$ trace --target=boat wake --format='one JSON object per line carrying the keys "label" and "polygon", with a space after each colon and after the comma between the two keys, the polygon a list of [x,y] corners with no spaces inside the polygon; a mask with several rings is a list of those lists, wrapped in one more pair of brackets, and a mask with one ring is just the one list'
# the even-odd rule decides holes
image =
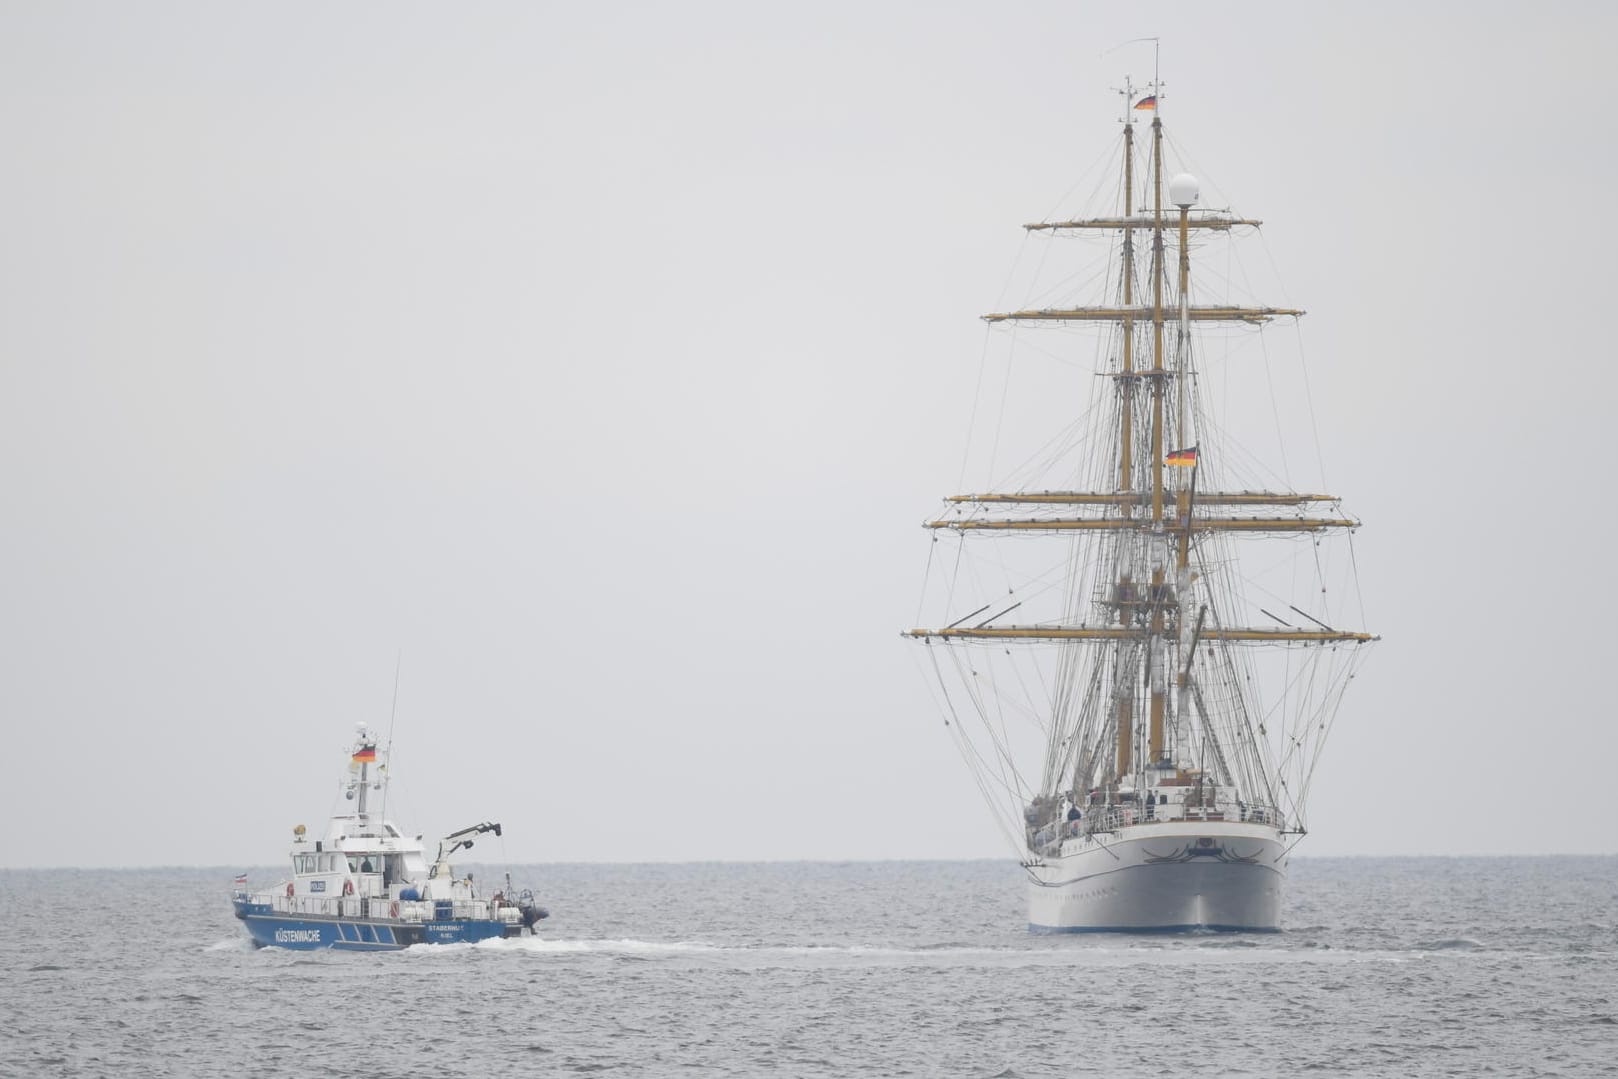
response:
{"label": "boat wake", "polygon": [[1179,966],[1206,966],[1240,964],[1346,964],[1362,962],[1404,962],[1420,956],[1420,952],[1360,951],[1317,947],[1278,947],[1268,942],[1189,938],[1172,943],[1159,940],[1100,943],[1066,940],[1050,945],[994,947],[950,943],[901,946],[870,944],[809,945],[721,944],[699,941],[654,941],[626,938],[520,938],[489,940],[470,944],[416,945],[406,953],[419,958],[446,958],[474,952],[561,960],[592,959],[663,962],[751,969],[897,967],[944,968],[977,968]]}
{"label": "boat wake", "polygon": [[1420,942],[1415,945],[1416,949],[1423,952],[1436,951],[1480,951],[1485,949],[1485,945],[1478,941],[1470,938],[1461,937],[1457,938],[1445,938]]}

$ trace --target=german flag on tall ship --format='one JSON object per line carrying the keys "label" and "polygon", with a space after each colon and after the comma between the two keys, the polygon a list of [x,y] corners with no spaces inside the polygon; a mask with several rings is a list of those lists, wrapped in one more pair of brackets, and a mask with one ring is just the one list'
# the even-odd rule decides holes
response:
{"label": "german flag on tall ship", "polygon": [[1157,104],[1157,99],[1156,95],[1151,95],[1143,98],[1134,105],[1135,110],[1151,110],[1155,111]]}
{"label": "german flag on tall ship", "polygon": [[1181,467],[1194,467],[1198,460],[1198,448],[1195,446],[1171,451],[1164,460],[1167,465]]}
{"label": "german flag on tall ship", "polygon": [[353,764],[373,763],[376,759],[376,751],[374,746],[364,746],[353,753],[352,760]]}

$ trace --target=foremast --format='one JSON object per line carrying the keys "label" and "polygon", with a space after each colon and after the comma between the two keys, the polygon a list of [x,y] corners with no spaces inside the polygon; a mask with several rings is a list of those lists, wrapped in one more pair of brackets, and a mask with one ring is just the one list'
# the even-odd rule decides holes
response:
{"label": "foremast", "polygon": [[[1133,319],[1121,319],[1120,379],[1118,385],[1121,402],[1118,453],[1119,469],[1118,492],[1126,497],[1134,488],[1133,433],[1135,377],[1133,349]],[[1132,763],[1134,694],[1129,689],[1127,646],[1120,645],[1114,660],[1114,682],[1113,705],[1116,715],[1115,771],[1119,775],[1129,774]],[[1122,92],[1124,107],[1123,130],[1123,220],[1129,222],[1133,220],[1134,178],[1134,93],[1127,78]],[[1134,305],[1134,226],[1126,223],[1121,232],[1122,303],[1126,308]],[[1132,568],[1127,561],[1120,560],[1118,571],[1120,589],[1130,587]],[[1133,518],[1133,503],[1127,500],[1120,503],[1119,512],[1124,521]]]}

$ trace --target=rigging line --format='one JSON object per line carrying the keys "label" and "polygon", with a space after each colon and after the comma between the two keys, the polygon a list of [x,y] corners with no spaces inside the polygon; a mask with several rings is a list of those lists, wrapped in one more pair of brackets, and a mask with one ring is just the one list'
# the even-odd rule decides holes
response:
{"label": "rigging line", "polygon": [[[1016,575],[1018,579],[1013,581],[1013,571],[1005,556],[1008,547],[1003,543],[989,543],[989,549],[993,554],[994,568],[1001,572],[1001,584],[993,586],[992,590],[997,594],[1003,584],[1007,595],[1020,596],[1020,601],[1025,603],[1039,598],[1066,585],[1069,579],[1070,563],[1066,557],[1037,571],[1021,570]],[[967,558],[966,546],[973,541],[964,533],[956,536],[957,547],[955,572],[946,597],[945,611],[954,609],[954,599],[962,573],[970,577],[980,596],[991,589],[974,570],[976,563]],[[983,536],[976,539],[980,546],[991,537]]]}
{"label": "rigging line", "polygon": [[1057,774],[1057,783],[1068,775],[1073,789],[1081,791],[1095,788],[1098,784],[1098,775],[1103,747],[1115,746],[1116,736],[1112,720],[1103,701],[1109,699],[1098,685],[1087,699],[1079,724],[1075,726],[1073,736],[1078,744],[1071,762],[1071,769]]}
{"label": "rigging line", "polygon": [[1039,344],[1042,336],[1055,336],[1050,334],[1050,327],[1032,327],[1046,329],[1046,334],[1031,334],[1017,344],[1024,354],[1032,353],[1056,364],[1086,371],[1094,370],[1094,366],[1072,358],[1065,353]]}
{"label": "rigging line", "polygon": [[1013,282],[1033,240],[1032,234],[1025,229],[1017,254],[1004,278],[999,292],[997,296],[997,309],[1003,309],[1006,297],[1009,293]]}
{"label": "rigging line", "polygon": [[[1299,788],[1300,803],[1306,798],[1309,780],[1324,744],[1323,734],[1326,726],[1316,730],[1317,725],[1331,719],[1324,710],[1331,704],[1331,665],[1327,663],[1324,653],[1306,666],[1308,670],[1307,685],[1300,685],[1297,705],[1298,729],[1301,737],[1308,740],[1312,748],[1312,757],[1306,768],[1300,755]],[[1325,688],[1320,687],[1322,667],[1328,668]],[[1337,695],[1340,701],[1340,690]]]}
{"label": "rigging line", "polygon": [[1076,447],[1082,446],[1087,439],[1081,433],[1089,426],[1098,426],[1089,423],[1091,416],[1099,406],[1094,406],[1066,425],[1033,451],[1024,461],[1009,471],[1003,484],[991,485],[1014,489],[1020,489],[1063,455]]}
{"label": "rigging line", "polygon": [[1328,735],[1335,722],[1335,718],[1352,677],[1350,676],[1342,679],[1331,697],[1322,701],[1318,709],[1320,731],[1315,740],[1315,749],[1309,761],[1307,769],[1302,771],[1298,799],[1300,808],[1306,808],[1309,794]]}
{"label": "rigging line", "polygon": [[[1011,732],[1006,723],[1006,695],[999,691],[997,678],[995,685],[995,716],[1000,722],[1000,744],[1005,747],[1005,762],[1017,782],[1019,794],[1028,785],[1013,763],[1016,756],[1011,745]],[[1039,726],[1039,715],[1033,702],[1029,700],[1029,714]],[[1021,672],[1013,661],[1011,668],[1016,683],[1021,684]]]}
{"label": "rigging line", "polygon": [[1078,709],[1078,718],[1069,729],[1072,744],[1067,759],[1052,776],[1053,786],[1067,776],[1072,777],[1069,781],[1075,789],[1081,788],[1080,775],[1082,771],[1084,777],[1083,790],[1094,786],[1095,762],[1101,739],[1095,735],[1097,717],[1105,714],[1106,664],[1105,657],[1098,657],[1088,664],[1090,676],[1087,687]]}
{"label": "rigging line", "polygon": [[[949,583],[945,591],[945,603],[944,610],[954,609],[955,596],[964,567],[965,555],[965,548],[964,535],[957,535],[956,540],[955,562],[951,574]],[[937,539],[936,531],[933,538]]]}
{"label": "rigging line", "polygon": [[1295,318],[1293,324],[1299,363],[1299,369],[1303,384],[1306,413],[1309,419],[1310,426],[1321,484],[1325,489],[1330,490],[1317,417],[1314,406],[1307,354],[1304,345],[1301,326]]}
{"label": "rigging line", "polygon": [[381,808],[380,812],[384,822],[386,818],[387,797],[391,783],[391,758],[394,730],[396,722],[399,684],[402,667],[402,645],[396,654],[396,669],[390,714],[387,748],[385,755],[387,759],[386,765],[389,769],[388,781],[383,784]]}
{"label": "rigging line", "polygon": [[[1050,709],[1048,719],[1041,719],[1047,713],[1040,706],[1039,700],[1030,691],[1020,665],[1013,662],[1010,665],[1019,689],[1026,701],[1027,713],[1049,740],[1056,723],[1053,705]],[[1038,668],[1037,662],[1034,666],[1037,674]],[[1009,744],[1009,733],[1007,739]]]}
{"label": "rigging line", "polygon": [[1302,829],[1301,821],[1298,822],[1300,830],[1295,839],[1273,861],[1279,861],[1287,856],[1307,835],[1307,831]]}
{"label": "rigging line", "polygon": [[[999,783],[1010,794],[1014,785],[1007,778],[1008,771],[1015,777],[1016,770],[1008,742],[997,738],[983,695],[975,681],[976,671],[968,658],[963,669],[963,661],[958,653],[952,652],[951,659],[956,665],[958,679],[969,699],[973,704],[995,753],[999,769]],[[1019,782],[1014,786],[1019,789],[1026,784]]]}
{"label": "rigging line", "polygon": [[[950,721],[950,716],[953,712],[953,707],[946,692],[942,694],[935,692],[932,680],[928,678],[927,672],[921,665],[913,649],[911,652],[912,660],[923,683],[927,687],[929,696],[935,708],[943,717],[947,726]],[[933,642],[923,642],[930,648]],[[936,671],[936,659],[932,660]],[[942,680],[939,687],[942,688]]]}
{"label": "rigging line", "polygon": [[[1106,57],[1130,45],[1148,42],[1154,43],[1154,47],[1158,44],[1160,39],[1154,36],[1144,36],[1120,42],[1104,50],[1098,54],[1098,59]],[[1155,69],[1154,71],[1154,89],[1155,85]],[[1128,103],[1132,106],[1135,102]]]}
{"label": "rigging line", "polygon": [[930,535],[928,546],[928,555],[925,567],[921,591],[918,600],[916,613],[912,624],[918,626],[922,624],[925,610],[932,568],[939,538],[935,535]]}
{"label": "rigging line", "polygon": [[1064,761],[1073,749],[1067,718],[1072,710],[1072,672],[1076,664],[1070,652],[1059,651],[1053,674],[1053,686],[1048,690],[1051,722],[1048,727],[1044,769],[1040,775],[1039,790],[1042,795],[1053,788],[1052,774],[1061,772],[1065,768]]}
{"label": "rigging line", "polygon": [[1320,707],[1323,717],[1314,757],[1304,778],[1300,800],[1306,797],[1316,772],[1325,744],[1340,712],[1342,701],[1350,684],[1356,677],[1364,661],[1356,649],[1351,655],[1334,687],[1327,692],[1335,695],[1335,700],[1323,700]]}
{"label": "rigging line", "polygon": [[1259,327],[1258,334],[1269,395],[1283,477],[1288,489],[1292,489],[1290,474],[1290,463],[1286,448],[1286,444],[1270,357],[1264,327]]}
{"label": "rigging line", "polygon": [[[1295,750],[1304,750],[1302,739],[1306,737],[1307,725],[1300,727],[1285,722],[1287,712],[1282,706],[1287,698],[1299,699],[1298,715],[1302,717],[1310,697],[1298,684],[1306,677],[1306,670],[1302,669],[1291,676],[1279,702],[1273,708],[1280,710],[1283,732]],[[1301,757],[1290,749],[1283,754],[1280,766],[1284,768],[1297,764],[1300,781],[1302,777]],[[1300,664],[1301,668],[1307,668],[1321,663],[1326,655],[1336,653],[1334,648],[1330,653],[1323,650],[1315,656],[1312,664]],[[1354,663],[1351,654],[1345,665],[1345,672]]]}
{"label": "rigging line", "polygon": [[952,738],[973,780],[990,811],[990,816],[1015,854],[1020,853],[1022,845],[1007,827],[1002,816],[1003,810],[996,802],[984,782],[984,772],[987,768],[980,759],[975,767],[972,758],[978,756],[976,749],[966,737],[957,711],[933,649],[929,641],[928,652],[947,713],[953,720]]}
{"label": "rigging line", "polygon": [[1353,583],[1361,621],[1363,625],[1369,626],[1370,620],[1365,608],[1357,566],[1357,555],[1353,541],[1354,537],[1352,531],[1350,531],[1347,544],[1351,566],[1351,578]]}
{"label": "rigging line", "polygon": [[[1006,707],[1004,696],[999,690],[998,679],[991,672],[990,679],[990,689],[993,695],[994,707],[994,717],[999,723],[998,737],[991,727],[990,736],[996,747],[1001,763],[1002,784],[1008,783],[1007,775],[1017,778],[1019,790],[1024,786],[1015,768],[1013,746],[1006,720]],[[988,718],[985,714],[985,727],[989,726]],[[988,667],[989,662],[982,665]]]}
{"label": "rigging line", "polygon": [[[987,368],[992,326],[984,325],[980,356],[980,365],[973,397],[973,406],[969,417],[967,445],[964,449],[958,488],[966,486],[966,474],[971,462],[973,435],[977,431],[978,414],[982,401],[983,384]],[[1014,279],[1027,256],[1028,248],[1033,235],[1025,230],[1017,256],[1001,285],[999,309],[1005,309],[1004,298],[1009,293]],[[996,424],[995,443],[997,448],[1000,428],[1003,424],[1003,419]],[[994,454],[991,454],[990,477],[993,473],[992,464]],[[1042,255],[1039,266],[1043,267],[1044,259]],[[1007,378],[1009,383],[1010,371],[1008,365]],[[1002,399],[1002,413],[1004,406],[1004,399]]]}
{"label": "rigging line", "polygon": [[[1020,324],[1013,322],[1010,331],[1005,363],[1005,377],[1003,381],[999,412],[996,417],[987,474],[987,480],[992,490],[1001,436],[1005,426],[1005,412],[1021,328]],[[1049,257],[1048,244],[1040,257],[1034,272],[1035,281],[1043,276],[1044,267]],[[1024,245],[1029,242],[1025,234]]]}
{"label": "rigging line", "polygon": [[1328,618],[1332,617],[1331,601],[1334,597],[1328,590],[1328,581],[1324,568],[1321,563],[1321,537],[1317,535],[1310,537],[1315,571],[1315,579],[1314,583],[1318,585],[1318,594],[1322,611]]}
{"label": "rigging line", "polygon": [[988,489],[993,490],[1001,436],[1004,430],[1006,408],[1012,376],[1017,330],[1013,327],[1012,336],[1012,346],[1008,353],[1005,368],[1005,377],[1003,381],[999,409],[996,419],[987,475]]}
{"label": "rigging line", "polygon": [[986,324],[983,329],[983,337],[980,349],[980,364],[973,395],[973,403],[969,415],[967,439],[963,452],[960,474],[957,484],[958,489],[966,487],[966,475],[971,460],[973,436],[977,428],[978,410],[981,403],[983,386],[988,364],[991,327]]}
{"label": "rigging line", "polygon": [[[1110,251],[1108,257],[1102,265],[1078,269],[1045,285],[1041,291],[1036,292],[1031,289],[1020,306],[1024,309],[1062,306],[1069,296],[1094,294],[1100,287],[1113,279]],[[1083,327],[1061,327],[1067,329],[1082,332]]]}
{"label": "rigging line", "polygon": [[[1050,702],[1050,721],[1048,725],[1048,737],[1054,741],[1056,731],[1060,724],[1060,706],[1058,702],[1059,689],[1046,683],[1043,666],[1037,662],[1031,664],[1039,689],[1039,695],[1037,699],[1027,688],[1026,682],[1018,668],[1019,680],[1023,682],[1024,692],[1031,700],[1042,699]],[[1060,673],[1053,674],[1053,679],[1059,681]]]}
{"label": "rigging line", "polygon": [[1005,823],[1006,807],[999,803],[985,781],[985,769],[981,759],[974,760],[978,750],[961,730],[952,730],[951,738],[974,785],[989,810],[989,816],[1010,848],[1018,852],[1019,842]]}
{"label": "rigging line", "polygon": [[328,819],[336,816],[341,800],[340,796],[344,791],[348,781],[345,779],[340,779],[336,788],[337,792],[334,796],[327,815]]}
{"label": "rigging line", "polygon": [[1097,178],[1091,194],[1082,204],[1091,205],[1099,201],[1097,193],[1103,186],[1116,183],[1115,177],[1121,176],[1123,170],[1117,164],[1121,159],[1121,147],[1116,141],[1108,140],[1105,147],[1077,177],[1040,221],[1047,223],[1066,216],[1062,213],[1062,207],[1069,204],[1074,192],[1093,175]]}
{"label": "rigging line", "polygon": [[[1255,727],[1254,717],[1243,696],[1238,690],[1235,694],[1236,705],[1234,711],[1246,727],[1245,732],[1235,731],[1239,735],[1245,733],[1246,738],[1237,737],[1238,744],[1244,741],[1255,747],[1259,759],[1255,764],[1270,803],[1277,804],[1264,759],[1268,745],[1259,731],[1265,727],[1262,718]],[[1252,670],[1238,671],[1237,655],[1227,642],[1225,647],[1216,649],[1213,654],[1223,662],[1228,676],[1239,686],[1241,674],[1247,674],[1248,682],[1252,682]],[[1223,628],[1219,606],[1210,588],[1207,597],[1207,607],[1216,628]],[[1206,568],[1207,562],[1199,555],[1199,563]]]}
{"label": "rigging line", "polygon": [[[1300,372],[1303,384],[1306,413],[1308,417],[1321,483],[1327,484],[1327,474],[1317,415],[1314,407],[1312,389],[1309,377],[1308,357],[1300,323],[1294,318],[1293,327],[1296,343]],[[1278,284],[1281,301],[1288,306],[1292,306],[1285,285],[1286,279],[1280,272],[1273,250],[1261,234],[1259,245],[1268,261],[1272,277]]]}
{"label": "rigging line", "polygon": [[[1020,343],[1022,327],[1020,323],[1014,322],[1010,328],[1009,341],[1006,353],[1006,374],[1003,386],[999,412],[997,416],[987,478],[991,488],[993,487],[1001,435],[1005,427],[1005,410],[1016,357]],[[1048,243],[1042,246],[1042,251],[1031,277],[1032,281],[1036,282],[1044,278],[1046,266],[1050,257],[1051,247]],[[1032,234],[1025,232],[1023,247],[1025,251]],[[1008,279],[1002,295],[1010,289],[1010,283]]]}

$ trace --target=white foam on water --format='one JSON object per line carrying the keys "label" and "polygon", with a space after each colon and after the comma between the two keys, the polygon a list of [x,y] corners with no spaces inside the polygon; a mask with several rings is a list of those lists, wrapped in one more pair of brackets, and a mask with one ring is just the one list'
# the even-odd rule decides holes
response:
{"label": "white foam on water", "polygon": [[815,966],[1036,967],[1218,966],[1271,964],[1338,965],[1365,962],[1401,962],[1420,957],[1420,953],[1303,948],[1209,946],[1201,942],[1138,944],[1059,943],[1048,947],[925,946],[917,947],[865,944],[829,945],[723,945],[700,941],[653,941],[630,938],[560,938],[526,937],[488,940],[473,944],[417,945],[410,951],[446,955],[466,950],[559,957],[597,956],[699,961],[744,967]]}

